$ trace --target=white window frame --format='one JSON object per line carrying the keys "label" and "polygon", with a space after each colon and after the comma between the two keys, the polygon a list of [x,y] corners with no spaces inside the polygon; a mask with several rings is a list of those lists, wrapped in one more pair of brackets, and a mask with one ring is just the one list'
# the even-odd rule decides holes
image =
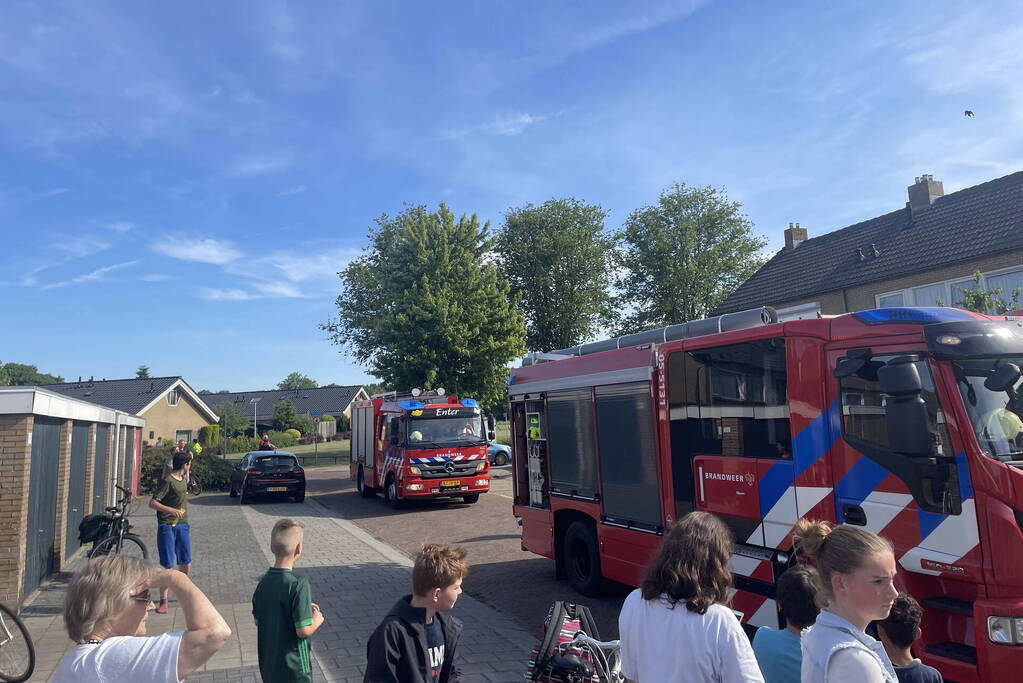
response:
{"label": "white window frame", "polygon": [[167,402],[169,406],[174,407],[178,404],[179,398],[179,392],[175,389],[171,389],[167,394]]}
{"label": "white window frame", "polygon": [[815,319],[820,312],[820,304],[817,302],[811,302],[777,309],[778,320],[783,322],[786,321],[810,318]]}
{"label": "white window frame", "polygon": [[[940,285],[944,286],[945,295],[943,301],[945,306],[951,306],[953,298],[951,288],[953,284],[969,280],[972,281],[973,273],[966,275],[959,276],[947,280],[915,285],[901,289],[887,291],[874,295],[875,307],[881,308],[880,299],[889,296],[899,294],[903,295],[903,306],[915,306],[914,290],[918,288]],[[983,289],[988,289],[987,280],[988,276],[996,276],[1008,273],[1023,272],[1023,265],[1018,265],[982,272],[979,286]]]}

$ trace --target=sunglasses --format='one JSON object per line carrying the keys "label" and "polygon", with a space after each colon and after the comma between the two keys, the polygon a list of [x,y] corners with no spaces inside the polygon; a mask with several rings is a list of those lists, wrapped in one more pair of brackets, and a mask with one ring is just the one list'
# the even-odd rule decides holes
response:
{"label": "sunglasses", "polygon": [[148,590],[140,594],[135,595],[131,595],[130,598],[134,601],[140,602],[148,604],[148,603],[153,601],[151,596],[151,592]]}

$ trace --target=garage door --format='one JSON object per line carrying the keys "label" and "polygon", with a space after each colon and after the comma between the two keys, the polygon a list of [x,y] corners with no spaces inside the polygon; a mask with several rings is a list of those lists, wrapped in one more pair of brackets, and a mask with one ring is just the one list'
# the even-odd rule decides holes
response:
{"label": "garage door", "polygon": [[25,572],[22,594],[27,595],[37,588],[43,579],[54,570],[56,531],[57,497],[57,481],[59,454],[59,440],[62,421],[35,417],[32,435],[32,444]]}
{"label": "garage door", "polygon": [[106,494],[108,479],[107,473],[109,426],[105,425],[97,425],[94,474],[93,479],[93,497],[91,513],[96,514],[101,513],[106,505]]}
{"label": "garage door", "polygon": [[72,433],[71,458],[68,485],[68,492],[66,514],[67,524],[65,532],[65,549],[64,554],[67,558],[78,549],[79,543],[77,537],[79,523],[86,513],[85,491],[89,433],[89,424],[76,422],[73,426]]}

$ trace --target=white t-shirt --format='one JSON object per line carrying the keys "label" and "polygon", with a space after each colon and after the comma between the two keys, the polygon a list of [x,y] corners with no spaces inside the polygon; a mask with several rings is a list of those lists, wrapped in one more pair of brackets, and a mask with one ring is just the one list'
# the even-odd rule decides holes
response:
{"label": "white t-shirt", "polygon": [[842,649],[832,655],[828,663],[827,675],[828,681],[835,683],[885,683],[884,674],[875,657],[869,652],[863,649],[850,647]]}
{"label": "white t-shirt", "polygon": [[702,615],[689,611],[683,602],[672,608],[667,600],[644,601],[638,588],[627,597],[619,617],[620,645],[623,675],[639,683],[740,683],[763,683],[763,678],[750,643],[735,615],[727,608],[718,604],[713,605]]}
{"label": "white t-shirt", "polygon": [[67,652],[61,661],[50,683],[122,683],[126,681],[133,683],[182,683],[177,674],[178,655],[184,631],[152,637],[119,636],[104,639],[101,643],[77,645]]}

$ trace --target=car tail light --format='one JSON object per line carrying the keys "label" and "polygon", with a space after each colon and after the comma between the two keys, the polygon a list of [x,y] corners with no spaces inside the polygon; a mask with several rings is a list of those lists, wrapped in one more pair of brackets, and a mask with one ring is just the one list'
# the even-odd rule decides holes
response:
{"label": "car tail light", "polygon": [[248,469],[244,472],[248,476],[253,476],[257,475],[261,473],[261,470],[257,469]]}
{"label": "car tail light", "polygon": [[297,475],[304,475],[304,469],[300,467],[298,467],[293,469],[293,473]]}

